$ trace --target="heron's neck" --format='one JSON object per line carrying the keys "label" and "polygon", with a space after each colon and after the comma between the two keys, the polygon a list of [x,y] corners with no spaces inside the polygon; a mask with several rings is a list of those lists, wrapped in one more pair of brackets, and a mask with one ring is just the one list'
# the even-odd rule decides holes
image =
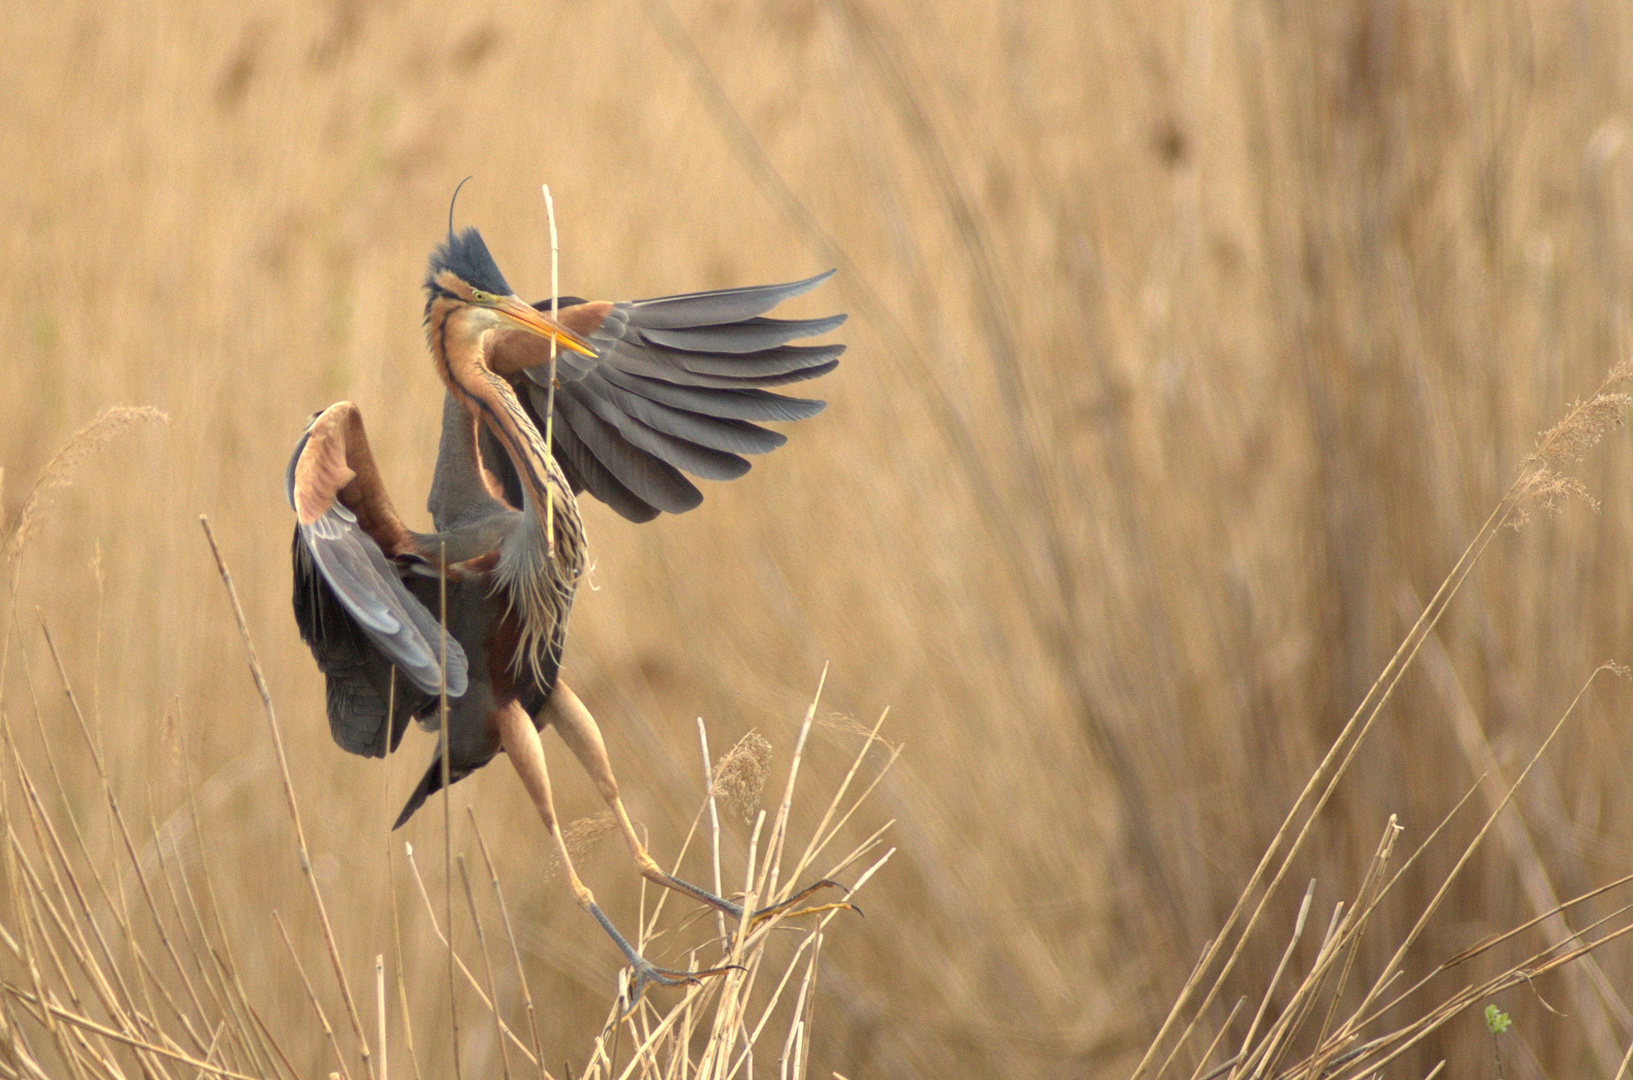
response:
{"label": "heron's neck", "polygon": [[[570,488],[541,435],[507,380],[491,371],[484,362],[484,337],[492,330],[472,325],[473,321],[456,311],[428,327],[439,369],[452,393],[471,414],[494,434],[517,471],[528,504],[523,510],[537,519],[541,533],[545,525],[546,507],[554,503],[551,516],[556,536],[555,549],[582,549],[579,518]],[[473,428],[471,454],[475,454]]]}
{"label": "heron's neck", "polygon": [[483,462],[477,439],[477,422],[471,412],[458,396],[449,392],[444,399],[442,426],[436,465],[427,505],[437,529],[442,530],[505,510],[507,506],[498,483]]}

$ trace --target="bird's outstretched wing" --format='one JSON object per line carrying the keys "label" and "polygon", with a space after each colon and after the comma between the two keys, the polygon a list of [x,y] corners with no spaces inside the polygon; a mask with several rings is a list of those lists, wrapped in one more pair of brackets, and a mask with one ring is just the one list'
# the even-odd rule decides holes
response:
{"label": "bird's outstretched wing", "polygon": [[[832,275],[831,271],[803,281],[615,303],[561,297],[559,321],[588,339],[599,353],[594,359],[563,351],[558,354],[553,449],[575,491],[586,490],[632,521],[647,521],[661,512],[680,513],[698,506],[703,496],[682,472],[713,480],[735,479],[751,467],[741,455],[767,453],[785,443],[785,437],[754,422],[799,420],[818,414],[826,403],[774,394],[766,388],[819,377],[835,368],[844,345],[796,346],[788,342],[827,333],[844,323],[845,315],[805,320],[777,320],[762,316],[781,302],[809,291]],[[533,334],[506,332],[491,337],[489,359],[495,370],[509,374],[543,431],[548,381],[548,343]],[[548,312],[548,299],[533,306]]]}
{"label": "bird's outstretched wing", "polygon": [[[297,517],[293,548],[295,613],[301,633],[328,678],[328,710],[333,738],[349,752],[381,757],[396,745],[409,718],[433,707],[442,688],[439,622],[406,587],[388,553],[395,556],[411,550],[413,536],[397,516],[386,494],[369,450],[358,408],[342,401],[317,414],[296,446],[286,473],[286,493]],[[450,637],[446,646],[448,696],[463,696],[467,686],[467,661],[463,649]],[[387,718],[392,667],[401,672],[395,689],[396,707]]]}

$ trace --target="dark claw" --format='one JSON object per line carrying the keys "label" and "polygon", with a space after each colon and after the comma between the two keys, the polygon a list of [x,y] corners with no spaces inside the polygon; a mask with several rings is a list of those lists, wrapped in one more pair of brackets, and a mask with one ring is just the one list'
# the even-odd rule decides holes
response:
{"label": "dark claw", "polygon": [[[829,887],[836,888],[848,895],[851,889],[836,880],[824,878],[813,883],[782,902],[764,907],[754,912],[750,921],[751,926],[765,919],[789,912],[821,889]],[[842,907],[860,913],[860,910],[846,900],[835,904],[822,905],[812,910],[829,910]]]}
{"label": "dark claw", "polygon": [[621,1021],[631,1015],[642,999],[648,987],[654,984],[667,987],[686,985],[699,985],[701,979],[724,974],[732,970],[747,971],[742,965],[730,964],[715,968],[695,971],[684,971],[657,967],[644,959],[633,965],[635,976],[633,987],[626,986],[627,994],[621,992],[621,1005],[617,1020]]}

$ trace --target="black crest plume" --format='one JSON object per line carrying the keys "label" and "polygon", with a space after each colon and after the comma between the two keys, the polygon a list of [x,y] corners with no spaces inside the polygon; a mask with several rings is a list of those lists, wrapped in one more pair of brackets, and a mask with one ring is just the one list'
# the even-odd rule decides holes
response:
{"label": "black crest plume", "polygon": [[453,228],[453,210],[460,189],[471,177],[466,177],[456,189],[450,203],[448,234],[446,240],[431,253],[426,289],[434,296],[441,290],[436,284],[436,276],[444,270],[450,271],[475,289],[501,296],[510,295],[512,291],[476,228],[469,227],[456,234]]}

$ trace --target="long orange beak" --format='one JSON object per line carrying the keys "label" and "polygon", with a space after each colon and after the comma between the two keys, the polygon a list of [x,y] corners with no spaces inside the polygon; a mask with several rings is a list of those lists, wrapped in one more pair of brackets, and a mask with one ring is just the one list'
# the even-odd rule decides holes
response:
{"label": "long orange beak", "polygon": [[499,298],[493,305],[494,310],[522,328],[548,340],[553,339],[563,348],[591,358],[598,356],[593,346],[574,332],[515,297]]}

